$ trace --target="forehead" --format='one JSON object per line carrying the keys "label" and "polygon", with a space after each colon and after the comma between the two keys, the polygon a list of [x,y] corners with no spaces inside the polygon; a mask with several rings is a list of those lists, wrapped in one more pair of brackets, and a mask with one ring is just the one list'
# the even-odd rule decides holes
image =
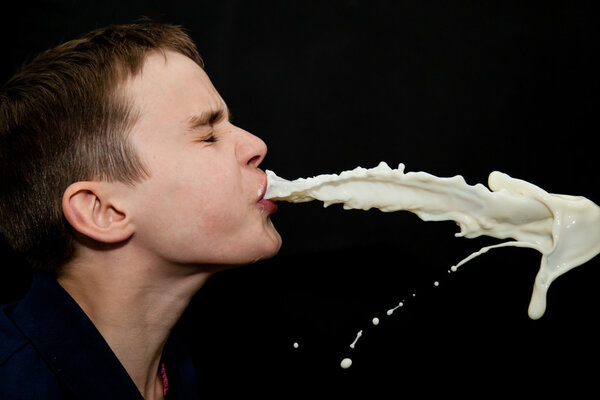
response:
{"label": "forehead", "polygon": [[222,108],[225,104],[204,70],[191,59],[179,53],[171,51],[163,52],[153,52],[148,55],[141,71],[135,76],[126,82],[123,88],[127,96],[133,101],[134,107],[142,119],[151,119],[155,125],[158,120],[182,120],[193,114],[197,114],[207,110]]}

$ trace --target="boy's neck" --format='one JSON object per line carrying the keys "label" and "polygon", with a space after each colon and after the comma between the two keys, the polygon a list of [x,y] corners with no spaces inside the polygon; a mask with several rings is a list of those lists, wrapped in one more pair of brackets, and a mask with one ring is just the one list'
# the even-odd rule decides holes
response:
{"label": "boy's neck", "polygon": [[169,267],[130,261],[123,265],[113,259],[97,262],[80,260],[64,267],[57,280],[79,305],[95,325],[125,368],[145,399],[162,398],[162,384],[158,371],[163,349],[173,327],[195,294],[211,275],[207,272],[194,271],[192,267]]}

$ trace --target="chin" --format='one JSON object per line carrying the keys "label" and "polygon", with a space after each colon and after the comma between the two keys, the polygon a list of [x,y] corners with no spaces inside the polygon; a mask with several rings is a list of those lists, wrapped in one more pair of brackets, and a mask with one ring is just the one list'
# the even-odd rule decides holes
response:
{"label": "chin", "polygon": [[275,256],[279,251],[282,245],[282,239],[278,232],[273,228],[268,235],[269,240],[261,243],[263,247],[262,251],[255,257],[253,259],[250,263],[254,263],[261,260],[269,259]]}

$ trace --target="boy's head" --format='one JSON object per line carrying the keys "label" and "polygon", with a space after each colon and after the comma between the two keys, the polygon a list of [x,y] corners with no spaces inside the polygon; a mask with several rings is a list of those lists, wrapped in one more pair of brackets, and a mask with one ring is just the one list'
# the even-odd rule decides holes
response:
{"label": "boy's head", "polygon": [[[102,229],[89,229],[89,223],[101,225],[127,213],[127,228],[130,236],[139,231],[152,232],[153,218],[157,229],[170,236],[149,238],[148,246],[158,246],[163,239],[179,240],[173,224],[186,222],[184,218],[201,217],[201,212],[181,210],[184,199],[174,206],[184,213],[182,217],[148,214],[152,212],[166,212],[168,200],[160,207],[156,206],[160,197],[168,198],[172,194],[163,192],[178,186],[162,183],[162,193],[157,190],[166,169],[173,167],[169,180],[193,179],[191,175],[176,176],[177,163],[190,169],[182,147],[177,155],[164,153],[170,160],[160,160],[161,152],[169,148],[170,128],[184,129],[195,141],[206,126],[218,126],[222,136],[244,137],[245,143],[231,142],[231,152],[242,146],[251,148],[248,161],[236,160],[255,169],[265,153],[264,143],[230,124],[227,118],[227,108],[202,69],[203,62],[190,38],[179,27],[153,23],[143,23],[101,29],[45,52],[28,64],[0,89],[0,215],[0,232],[14,249],[25,256],[35,268],[55,272],[74,257],[78,244],[86,243],[88,247],[117,242],[116,236],[103,236]],[[195,110],[188,110],[185,125],[174,127],[173,122],[182,115],[160,111],[189,95],[184,90],[190,90],[189,101],[195,102]],[[117,187],[124,210],[119,210],[104,193],[113,193]],[[222,115],[202,125],[203,112],[220,111]],[[269,220],[265,228],[276,243],[270,247],[279,248],[278,236]],[[109,191],[94,185],[93,181],[114,184]],[[86,201],[91,198],[90,220],[86,222]],[[180,81],[186,73],[190,74],[188,87]],[[211,157],[210,150],[204,149],[197,157]],[[218,232],[214,227],[205,226],[203,233]],[[207,219],[199,225],[223,223]],[[224,155],[226,144],[215,143]],[[178,92],[170,93],[171,87],[181,85]],[[102,220],[102,207],[106,207],[106,219]],[[201,234],[188,226],[189,234]],[[180,262],[194,262],[193,258],[183,258]],[[199,201],[203,198],[197,193],[192,200]],[[209,138],[202,145],[210,144],[213,139]],[[257,174],[255,181],[265,182]],[[124,236],[117,241],[124,242],[129,239]],[[193,187],[194,181],[182,182]],[[198,262],[215,262],[199,258]],[[231,253],[225,246],[221,252]],[[205,100],[212,104],[200,104]]]}

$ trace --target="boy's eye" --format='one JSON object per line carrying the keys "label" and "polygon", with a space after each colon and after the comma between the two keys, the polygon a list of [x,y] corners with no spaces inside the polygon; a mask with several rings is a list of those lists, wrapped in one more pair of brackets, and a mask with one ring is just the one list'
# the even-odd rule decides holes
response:
{"label": "boy's eye", "polygon": [[203,142],[213,143],[217,141],[217,137],[211,131],[211,133],[204,138],[203,137]]}
{"label": "boy's eye", "polygon": [[216,136],[212,131],[211,133],[207,134],[200,137],[196,140],[197,142],[210,143],[214,143],[218,140]]}

